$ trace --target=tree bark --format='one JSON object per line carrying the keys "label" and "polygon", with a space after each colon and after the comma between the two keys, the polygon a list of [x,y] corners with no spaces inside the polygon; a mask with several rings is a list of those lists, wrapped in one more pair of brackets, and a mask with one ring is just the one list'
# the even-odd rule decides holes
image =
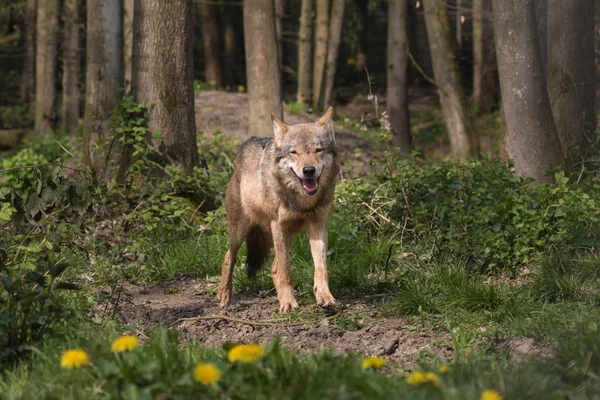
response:
{"label": "tree bark", "polygon": [[124,87],[126,92],[131,91],[132,69],[133,37],[134,27],[134,0],[124,0],[123,17],[123,32],[124,74]]}
{"label": "tree bark", "polygon": [[81,73],[81,62],[80,31],[81,27],[80,10],[80,0],[65,0],[63,8],[64,12],[64,26],[63,30],[64,34],[63,50],[62,111],[62,128],[65,133],[72,134],[76,132],[80,115],[80,103],[81,93],[80,89]]}
{"label": "tree bark", "polygon": [[221,49],[219,27],[218,10],[217,6],[206,3],[200,4],[201,12],[201,22],[205,67],[205,82],[220,88],[223,84],[221,63]]}
{"label": "tree bark", "polygon": [[329,26],[329,0],[316,0],[316,15],[315,38],[313,73],[312,105],[314,110],[319,110],[322,104],[322,98],[324,91],[324,76],[327,57]]}
{"label": "tree bark", "polygon": [[242,58],[243,60],[243,49],[239,46],[240,38],[238,27],[242,24],[240,22],[241,18],[238,12],[238,6],[234,6],[228,5],[225,9],[223,16],[224,18],[224,30],[223,34],[224,46],[224,66],[227,67],[223,69],[224,83],[231,86],[242,83],[245,71],[240,72],[240,65],[243,70]]}
{"label": "tree bark", "polygon": [[407,35],[407,26],[408,0],[390,0],[388,5],[387,60],[388,67],[387,74],[387,91],[386,110],[388,114],[392,132],[392,145],[400,148],[405,152],[409,152],[412,148],[412,138],[410,130],[410,124],[408,104],[408,63],[407,48],[408,44]]}
{"label": "tree bark", "polygon": [[497,66],[495,54],[491,4],[491,0],[473,0],[472,8],[473,22],[472,28],[473,46],[473,89],[472,102],[474,107],[481,113],[487,113],[491,112],[495,104],[497,92]]}
{"label": "tree bark", "polygon": [[35,78],[36,54],[35,50],[36,42],[36,26],[37,4],[37,0],[27,0],[25,7],[25,45],[24,43],[25,50],[23,72],[21,80],[20,95],[21,102],[27,103],[31,101],[35,93]]}
{"label": "tree bark", "polygon": [[310,107],[312,95],[312,37],[313,11],[314,0],[302,0],[299,33],[298,60],[298,82],[297,101],[306,108]]}
{"label": "tree bark", "polygon": [[283,49],[283,21],[285,14],[285,0],[274,0],[275,19],[275,23],[277,43],[279,66],[280,70],[283,70],[283,58],[284,54]]}
{"label": "tree bark", "polygon": [[337,62],[342,31],[345,5],[345,0],[333,0],[330,19],[330,28],[327,55],[326,78],[326,82],[325,91],[323,99],[323,106],[325,112],[333,102],[333,89],[335,81],[335,77],[337,66]]}
{"label": "tree bark", "polygon": [[101,174],[107,173],[108,150],[114,135],[107,125],[112,112],[117,106],[122,94],[120,90],[124,84],[123,61],[123,30],[122,17],[123,9],[121,0],[87,0],[86,65],[86,83],[84,123],[85,149],[85,157],[88,164],[92,169]]}
{"label": "tree bark", "polygon": [[542,170],[548,170],[551,166],[564,163],[564,159],[552,114],[541,62],[536,24],[535,7],[533,0],[493,0],[494,28],[504,114],[506,121],[506,139],[507,153],[513,161],[516,172],[521,177],[533,178],[539,183],[550,183],[554,178],[542,175]]}
{"label": "tree bark", "polygon": [[132,91],[136,102],[148,105],[148,127],[155,150],[167,158],[170,162],[180,164],[189,172],[198,162],[194,109],[193,62],[193,0],[135,0],[134,9],[134,33]]}
{"label": "tree bark", "polygon": [[60,8],[60,4],[59,0],[46,0],[38,2],[36,25],[37,30],[36,41],[36,84],[35,107],[35,131],[36,135],[46,134],[52,132],[56,126],[56,112],[55,108],[56,100],[56,70],[57,50],[59,22],[58,17]]}
{"label": "tree bark", "polygon": [[548,64],[547,83],[549,97],[558,135],[569,166],[581,160],[592,146],[596,126],[596,111],[595,107],[596,87],[596,67],[594,57],[595,48],[594,39],[594,0],[567,1],[557,0],[550,0],[548,4],[548,42],[552,44],[548,49]]}
{"label": "tree bark", "polygon": [[263,137],[272,135],[272,125],[270,113],[274,112],[281,120],[283,115],[281,96],[281,73],[279,65],[275,26],[275,18],[273,0],[244,0],[244,29],[247,81],[249,100],[249,135]]}
{"label": "tree bark", "polygon": [[479,146],[472,119],[465,106],[465,98],[461,81],[459,69],[456,57],[456,48],[451,35],[446,4],[438,0],[423,0],[426,28],[429,41],[433,68],[439,96],[451,145],[453,157],[462,161],[478,155]]}
{"label": "tree bark", "polygon": [[545,78],[547,75],[547,71],[548,39],[547,35],[548,21],[548,0],[534,0],[536,17],[536,24],[539,44],[541,61],[543,71]]}

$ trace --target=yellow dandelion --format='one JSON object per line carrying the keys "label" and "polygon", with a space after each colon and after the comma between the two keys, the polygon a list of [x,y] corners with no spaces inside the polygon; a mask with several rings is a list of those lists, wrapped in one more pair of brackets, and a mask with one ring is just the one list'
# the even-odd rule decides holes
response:
{"label": "yellow dandelion", "polygon": [[426,382],[437,388],[438,387],[439,387],[440,382],[439,378],[435,373],[431,372],[427,372],[425,375]]}
{"label": "yellow dandelion", "polygon": [[426,382],[426,377],[425,373],[421,372],[417,371],[419,372],[414,372],[409,375],[406,380],[408,384],[415,386],[421,385],[422,384]]}
{"label": "yellow dandelion", "polygon": [[236,345],[229,351],[228,356],[228,360],[233,363],[234,362],[239,362],[245,364],[252,363],[263,357],[265,355],[265,351],[263,347],[255,344],[249,345]]}
{"label": "yellow dandelion", "polygon": [[222,375],[222,371],[212,363],[201,363],[197,364],[194,370],[194,377],[196,381],[201,383],[206,386],[212,385],[219,381]]}
{"label": "yellow dandelion", "polygon": [[386,365],[387,364],[385,360],[374,356],[371,356],[364,359],[361,364],[362,369],[378,369]]}
{"label": "yellow dandelion", "polygon": [[443,374],[449,372],[450,370],[449,366],[447,364],[443,364],[439,366],[438,367],[438,371]]}
{"label": "yellow dandelion", "polygon": [[118,338],[114,340],[111,346],[111,351],[115,353],[120,353],[132,350],[136,348],[140,345],[139,341],[136,336],[126,335]]}
{"label": "yellow dandelion", "polygon": [[499,392],[495,391],[497,390],[487,389],[489,390],[486,390],[481,393],[480,400],[502,400],[502,397]]}
{"label": "yellow dandelion", "polygon": [[347,65],[355,65],[356,63],[356,59],[352,57],[351,57],[347,59]]}
{"label": "yellow dandelion", "polygon": [[60,362],[61,367],[67,369],[74,369],[79,368],[88,364],[89,364],[89,359],[88,355],[85,351],[78,349],[72,349],[63,353]]}

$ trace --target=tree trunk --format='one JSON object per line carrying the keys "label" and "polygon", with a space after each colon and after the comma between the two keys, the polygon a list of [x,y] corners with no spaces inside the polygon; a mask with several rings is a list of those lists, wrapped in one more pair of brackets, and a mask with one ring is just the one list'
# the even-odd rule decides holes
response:
{"label": "tree trunk", "polygon": [[552,44],[548,49],[548,64],[547,83],[549,97],[558,135],[569,166],[581,160],[592,146],[596,125],[595,99],[596,95],[596,67],[594,57],[595,48],[594,39],[594,0],[567,1],[561,0],[550,0],[548,6],[548,42]]}
{"label": "tree trunk", "polygon": [[358,42],[356,54],[356,59],[355,70],[359,75],[364,77],[365,71],[365,67],[367,67],[368,49],[368,32],[369,28],[368,9],[369,1],[360,1],[355,4],[359,12],[358,18],[360,22],[360,28],[358,32]]}
{"label": "tree trunk", "polygon": [[545,77],[547,76],[547,61],[548,49],[547,32],[548,22],[548,0],[534,0],[535,5],[536,21],[537,30],[540,52],[542,69]]}
{"label": "tree trunk", "polygon": [[224,66],[227,67],[223,69],[224,83],[231,86],[242,83],[243,79],[242,75],[245,75],[245,71],[239,72],[240,68],[238,67],[242,66],[242,50],[239,44],[239,34],[238,27],[241,25],[239,21],[238,6],[227,5],[223,14],[224,20],[224,30],[223,34],[224,46]]}
{"label": "tree trunk", "polygon": [[322,96],[324,92],[324,76],[327,57],[329,26],[329,0],[316,0],[316,15],[315,38],[314,61],[313,67],[312,94],[312,106],[315,111],[319,110],[322,104]]}
{"label": "tree trunk", "polygon": [[273,112],[281,119],[283,115],[281,96],[281,72],[279,66],[275,26],[275,18],[273,0],[244,0],[244,29],[247,81],[249,100],[249,135],[263,137],[272,135],[272,125],[270,113]]}
{"label": "tree trunk", "polygon": [[221,51],[218,12],[217,6],[203,2],[201,5],[201,25],[204,51],[205,69],[205,82],[216,87],[221,87],[223,82],[221,64]]}
{"label": "tree trunk", "polygon": [[36,41],[36,26],[37,4],[37,0],[26,0],[25,13],[24,17],[25,21],[25,52],[24,59],[23,74],[21,79],[20,96],[21,101],[27,103],[31,101],[35,93],[35,77],[36,55],[35,49]]}
{"label": "tree trunk", "polygon": [[298,60],[298,82],[297,101],[306,108],[310,107],[312,95],[312,36],[313,14],[313,0],[302,0],[299,33]]}
{"label": "tree trunk", "polygon": [[392,145],[400,148],[405,152],[409,152],[412,148],[412,138],[410,130],[410,125],[408,103],[408,83],[407,79],[408,63],[407,49],[408,44],[407,35],[407,26],[408,0],[389,0],[388,16],[387,61],[388,66],[387,77],[387,92],[386,109],[388,114],[392,132]]}
{"label": "tree trunk", "polygon": [[455,23],[455,33],[456,37],[457,49],[460,49],[462,46],[463,31],[462,22],[462,12],[461,14],[462,1],[460,0],[456,0]]}
{"label": "tree trunk", "polygon": [[85,158],[91,168],[101,174],[107,173],[107,161],[110,157],[107,153],[114,135],[107,125],[112,112],[117,106],[122,94],[120,90],[124,85],[123,62],[123,30],[122,17],[123,9],[121,0],[87,0],[86,65],[86,83],[84,123],[85,147]]}
{"label": "tree trunk", "polygon": [[275,18],[275,23],[277,43],[279,63],[280,71],[283,67],[283,21],[285,13],[285,0],[274,0]]}
{"label": "tree trunk", "polygon": [[131,91],[132,67],[133,37],[134,27],[134,0],[124,0],[123,21],[123,35],[124,71],[124,87],[126,92]]}
{"label": "tree trunk", "polygon": [[481,113],[487,113],[491,112],[495,104],[497,91],[497,65],[495,55],[492,17],[491,8],[491,0],[473,0],[472,8],[473,22],[472,28],[473,46],[473,89],[472,102],[474,107]]}
{"label": "tree trunk", "polygon": [[198,158],[194,112],[193,61],[193,0],[135,0],[134,9],[134,33],[132,90],[136,102],[148,105],[148,126],[150,135],[159,136],[152,140],[155,149],[171,162],[183,165],[186,171],[190,171],[198,162]]}
{"label": "tree trunk", "polygon": [[456,57],[456,48],[451,35],[446,4],[438,0],[424,0],[423,5],[427,33],[429,41],[433,68],[442,110],[449,136],[453,157],[459,160],[463,161],[470,157],[477,156],[479,145],[473,122],[465,106],[465,98],[461,81],[459,69]]}
{"label": "tree trunk", "polygon": [[512,160],[518,176],[534,178],[540,183],[552,183],[553,177],[542,175],[542,170],[548,170],[552,165],[564,163],[564,159],[552,114],[541,62],[536,26],[535,7],[533,0],[493,0],[494,28],[504,114],[506,121],[506,139],[507,153]]}
{"label": "tree trunk", "polygon": [[56,98],[56,71],[57,49],[59,22],[58,16],[60,8],[60,4],[59,0],[40,0],[38,4],[36,26],[37,30],[36,43],[36,84],[35,107],[35,131],[36,135],[51,133],[56,128],[56,112],[55,108]]}
{"label": "tree trunk", "polygon": [[345,5],[345,0],[333,0],[330,19],[330,26],[328,47],[327,54],[326,79],[325,93],[324,94],[323,103],[324,111],[326,111],[333,102],[333,89],[335,81],[335,75],[337,67],[337,62],[342,31]]}
{"label": "tree trunk", "polygon": [[80,11],[80,0],[64,0],[64,26],[63,65],[62,88],[63,92],[62,105],[62,128],[65,133],[72,134],[76,132],[80,115],[80,100],[81,96],[80,85],[81,76],[80,33],[81,26]]}

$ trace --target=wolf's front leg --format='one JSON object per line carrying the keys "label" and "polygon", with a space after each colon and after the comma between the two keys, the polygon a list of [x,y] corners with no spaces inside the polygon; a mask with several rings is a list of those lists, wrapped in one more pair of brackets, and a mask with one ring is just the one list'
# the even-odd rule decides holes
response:
{"label": "wolf's front leg", "polygon": [[310,239],[311,251],[315,267],[314,282],[313,290],[316,298],[317,304],[321,306],[329,306],[335,304],[335,299],[331,294],[328,285],[328,276],[326,262],[328,239],[327,229],[325,223],[321,224],[314,224],[309,227],[310,235]]}
{"label": "wolf's front leg", "polygon": [[275,251],[275,256],[271,271],[272,278],[276,289],[280,306],[280,311],[284,313],[293,311],[298,308],[298,304],[294,296],[293,281],[289,256],[289,252],[292,239],[292,235],[286,232],[279,222],[273,221],[271,227]]}

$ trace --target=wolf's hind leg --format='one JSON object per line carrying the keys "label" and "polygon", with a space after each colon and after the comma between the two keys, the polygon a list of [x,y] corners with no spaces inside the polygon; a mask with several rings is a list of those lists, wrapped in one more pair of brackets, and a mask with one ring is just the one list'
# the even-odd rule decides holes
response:
{"label": "wolf's hind leg", "polygon": [[232,293],[233,271],[235,266],[238,252],[242,244],[249,233],[252,226],[250,219],[242,215],[242,218],[238,220],[229,220],[229,232],[230,236],[229,241],[229,248],[225,256],[222,268],[220,284],[218,290],[218,298],[221,307],[225,307],[230,304]]}
{"label": "wolf's hind leg", "polygon": [[323,222],[323,224],[314,224],[309,227],[310,241],[311,251],[315,267],[314,282],[313,290],[318,305],[326,307],[335,304],[335,300],[330,291],[328,285],[328,275],[326,265],[326,260],[328,241],[328,236],[326,226]]}

